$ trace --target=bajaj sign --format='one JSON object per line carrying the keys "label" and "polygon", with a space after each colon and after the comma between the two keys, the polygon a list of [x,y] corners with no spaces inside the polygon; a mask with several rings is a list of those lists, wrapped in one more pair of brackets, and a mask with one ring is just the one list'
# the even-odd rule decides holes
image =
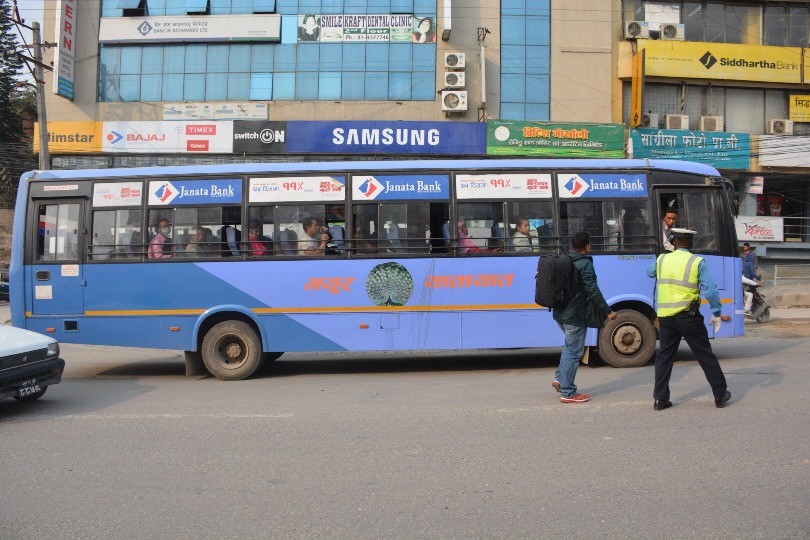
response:
{"label": "bajaj sign", "polygon": [[287,123],[282,121],[234,121],[233,148],[234,153],[257,154],[281,154],[286,153]]}
{"label": "bajaj sign", "polygon": [[698,42],[657,41],[639,40],[639,48],[645,49],[645,75],[674,78],[719,79],[749,81],[776,82],[800,84],[802,80],[802,49],[795,47],[782,47],[713,43],[708,48],[706,43]]}

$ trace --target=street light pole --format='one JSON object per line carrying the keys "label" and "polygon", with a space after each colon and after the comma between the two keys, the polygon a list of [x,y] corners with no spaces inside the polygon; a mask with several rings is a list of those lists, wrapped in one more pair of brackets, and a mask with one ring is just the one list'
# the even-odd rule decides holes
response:
{"label": "street light pole", "polygon": [[37,105],[40,143],[39,146],[39,170],[45,170],[49,169],[48,133],[46,115],[45,88],[44,73],[42,59],[41,41],[40,26],[39,22],[32,22],[35,69],[35,73],[34,77],[37,91]]}

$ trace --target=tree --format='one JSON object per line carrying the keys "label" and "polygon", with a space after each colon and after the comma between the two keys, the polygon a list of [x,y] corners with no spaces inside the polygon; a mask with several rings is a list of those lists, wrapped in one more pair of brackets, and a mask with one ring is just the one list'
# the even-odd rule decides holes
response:
{"label": "tree", "polygon": [[10,0],[0,0],[0,208],[13,208],[19,179],[23,172],[36,168],[36,164],[30,143],[30,136],[23,128],[23,119],[36,117],[36,94],[19,80],[19,75],[23,66],[23,60],[18,56],[19,44],[12,17],[12,8]]}

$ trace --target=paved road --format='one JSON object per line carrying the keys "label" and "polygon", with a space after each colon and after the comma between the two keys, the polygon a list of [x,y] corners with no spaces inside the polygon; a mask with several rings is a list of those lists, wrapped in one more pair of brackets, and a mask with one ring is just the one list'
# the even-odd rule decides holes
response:
{"label": "paved road", "polygon": [[628,370],[582,366],[577,382],[595,397],[588,405],[562,405],[550,385],[558,353],[487,353],[476,356],[419,355],[289,356],[253,379],[236,383],[183,376],[182,358],[173,352],[64,345],[68,367],[65,379],[37,403],[0,402],[0,453],[2,457],[0,529],[1,538],[543,538],[547,537],[804,538],[810,536],[810,411],[806,397],[810,392],[810,340],[799,337],[805,325],[754,325],[746,338],[715,343],[734,394],[729,408],[716,410],[701,370],[683,348],[671,383],[675,407],[663,412],[652,411],[652,366]]}

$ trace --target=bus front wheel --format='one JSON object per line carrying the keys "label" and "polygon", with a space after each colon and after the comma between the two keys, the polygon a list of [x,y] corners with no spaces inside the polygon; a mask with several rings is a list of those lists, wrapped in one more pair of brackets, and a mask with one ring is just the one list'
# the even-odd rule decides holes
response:
{"label": "bus front wheel", "polygon": [[225,321],[216,325],[208,331],[203,340],[201,353],[205,366],[213,376],[219,379],[228,381],[245,379],[254,373],[262,363],[262,348],[260,340],[252,328],[246,323],[239,321]]}
{"label": "bus front wheel", "polygon": [[656,334],[652,322],[644,315],[634,310],[626,309],[617,311],[617,318],[613,320],[607,320],[604,327],[600,330],[598,340],[598,353],[602,360],[614,367],[640,367],[647,363],[653,356],[656,344]]}

